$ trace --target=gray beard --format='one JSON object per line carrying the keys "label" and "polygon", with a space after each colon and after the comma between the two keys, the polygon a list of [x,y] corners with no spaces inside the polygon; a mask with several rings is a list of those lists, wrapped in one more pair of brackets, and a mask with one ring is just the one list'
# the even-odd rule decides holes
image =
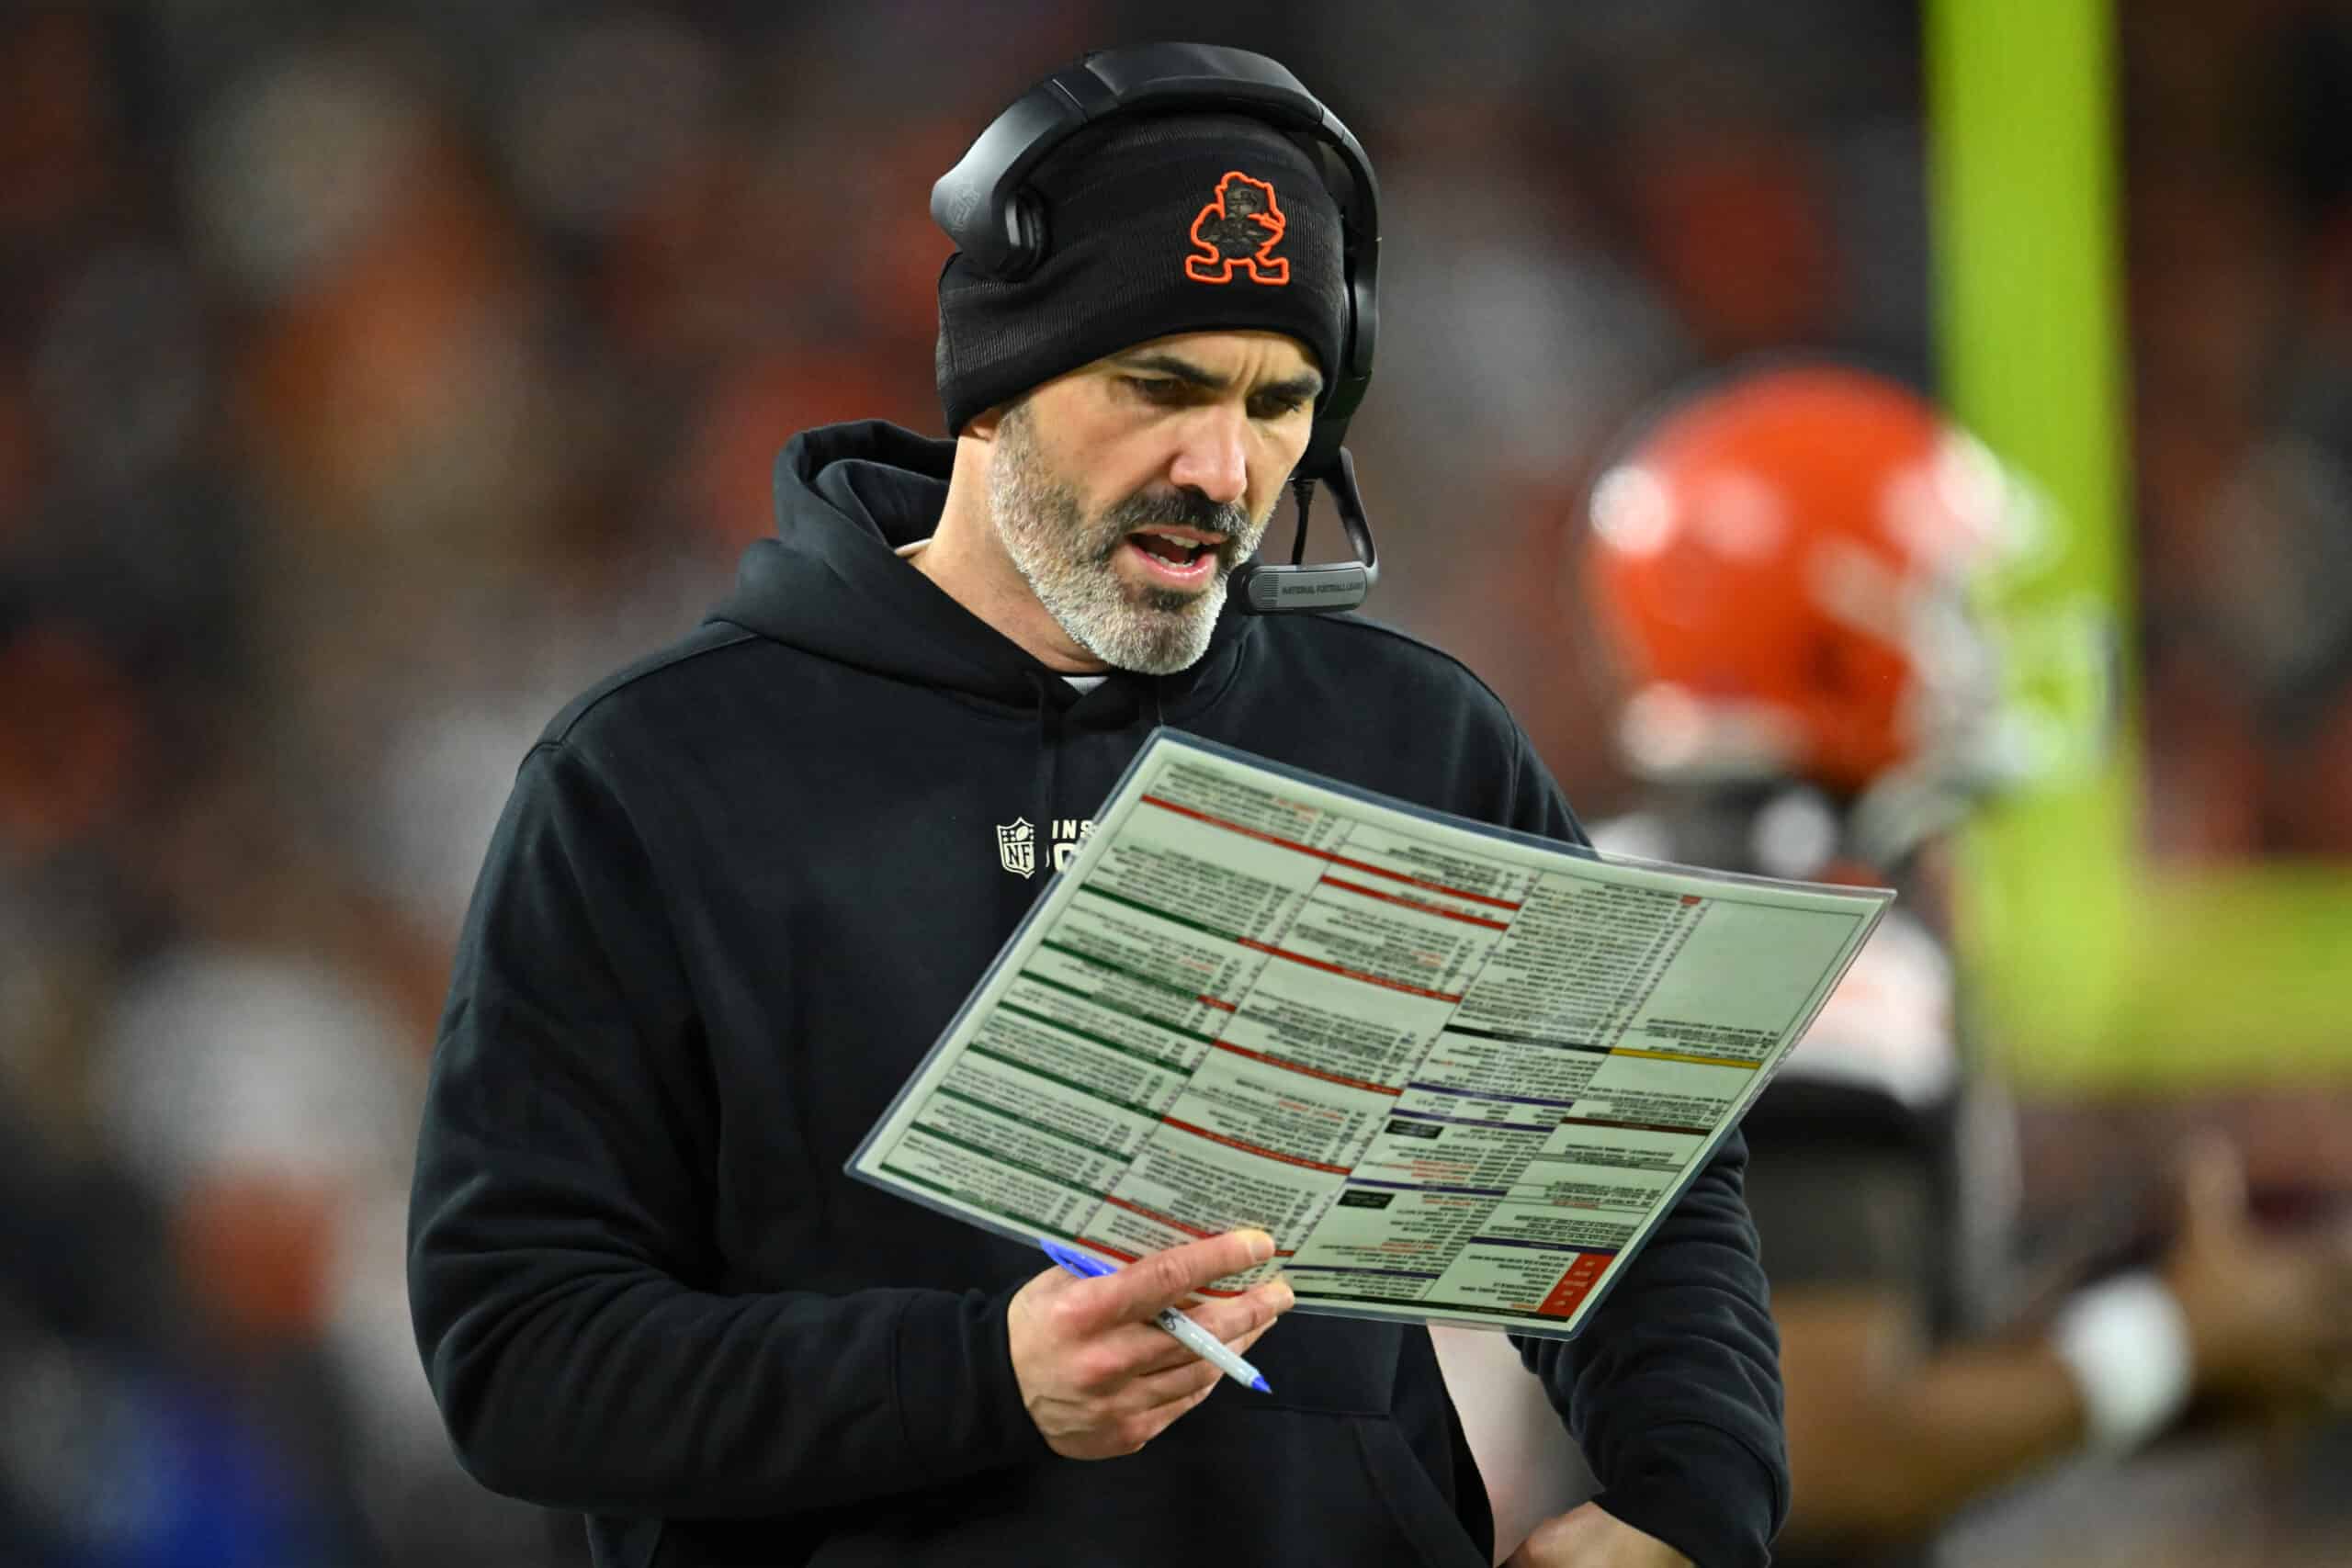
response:
{"label": "gray beard", "polygon": [[[1251,520],[1240,503],[1216,504],[1193,492],[1156,497],[1132,496],[1090,522],[1073,489],[1052,472],[1035,441],[1025,408],[1016,407],[1002,418],[989,469],[988,496],[991,520],[1015,568],[1040,603],[1074,641],[1112,667],[1149,674],[1169,674],[1193,666],[1205,652],[1226,599],[1229,574],[1258,545],[1268,520]],[[1113,564],[1129,532],[1156,524],[1189,526],[1228,534],[1209,585],[1195,593],[1130,584],[1121,579]]]}

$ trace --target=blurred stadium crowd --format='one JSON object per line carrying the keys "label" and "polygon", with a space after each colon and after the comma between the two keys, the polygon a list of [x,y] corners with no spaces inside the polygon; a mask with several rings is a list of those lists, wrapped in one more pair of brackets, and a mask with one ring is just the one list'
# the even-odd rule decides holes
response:
{"label": "blurred stadium crowd", "polygon": [[[32,1564],[526,1564],[566,1560],[573,1535],[472,1486],[449,1460],[409,1337],[400,1243],[415,1105],[458,920],[514,763],[547,716],[588,681],[692,625],[767,522],[768,463],[803,425],[879,415],[933,433],[933,284],[948,245],[926,217],[929,184],[1020,84],[1095,43],[1164,36],[1170,18],[1142,5],[881,0],[864,6],[128,0],[11,7],[0,20],[0,1562]],[[1917,17],[1883,0],[1442,7],[1190,5],[1177,31],[1272,52],[1344,114],[1379,165],[1387,233],[1379,376],[1352,440],[1386,559],[1374,612],[1458,651],[1505,694],[1588,812],[1627,798],[1600,742],[1607,689],[1567,609],[1578,491],[1630,413],[1708,366],[1795,344],[1844,352],[1928,384],[1934,372]],[[2158,0],[2125,17],[2128,268],[2151,834],[2176,860],[2352,854],[2352,8],[2272,1]]]}

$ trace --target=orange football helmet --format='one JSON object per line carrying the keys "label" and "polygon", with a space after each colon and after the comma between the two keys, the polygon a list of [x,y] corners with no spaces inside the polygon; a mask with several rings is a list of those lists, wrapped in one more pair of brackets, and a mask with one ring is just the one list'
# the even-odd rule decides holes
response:
{"label": "orange football helmet", "polygon": [[1897,776],[1942,788],[2014,773],[1998,739],[2003,677],[1972,598],[1984,572],[2017,556],[2021,512],[2011,479],[1987,450],[1898,383],[1852,368],[1806,364],[1745,373],[1673,406],[1599,478],[1589,495],[1586,589],[1627,684],[1619,739],[1628,764],[1653,779],[1792,778],[1854,798]]}

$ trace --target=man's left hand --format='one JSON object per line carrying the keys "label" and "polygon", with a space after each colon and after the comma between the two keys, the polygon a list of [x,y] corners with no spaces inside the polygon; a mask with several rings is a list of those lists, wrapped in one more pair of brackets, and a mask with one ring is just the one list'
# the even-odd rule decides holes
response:
{"label": "man's left hand", "polygon": [[1693,1568],[1690,1560],[1666,1543],[1620,1520],[1591,1501],[1540,1523],[1506,1562],[1502,1568]]}

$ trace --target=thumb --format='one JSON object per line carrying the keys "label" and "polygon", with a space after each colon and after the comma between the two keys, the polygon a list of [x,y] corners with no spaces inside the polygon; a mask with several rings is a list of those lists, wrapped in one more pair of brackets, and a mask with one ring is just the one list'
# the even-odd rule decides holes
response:
{"label": "thumb", "polygon": [[2185,1234],[2208,1236],[2242,1227],[2246,1208],[2246,1179],[2242,1157],[2228,1138],[2217,1133],[2206,1133],[2190,1139],[2177,1159],[2177,1179],[2180,1194],[2182,1224]]}

